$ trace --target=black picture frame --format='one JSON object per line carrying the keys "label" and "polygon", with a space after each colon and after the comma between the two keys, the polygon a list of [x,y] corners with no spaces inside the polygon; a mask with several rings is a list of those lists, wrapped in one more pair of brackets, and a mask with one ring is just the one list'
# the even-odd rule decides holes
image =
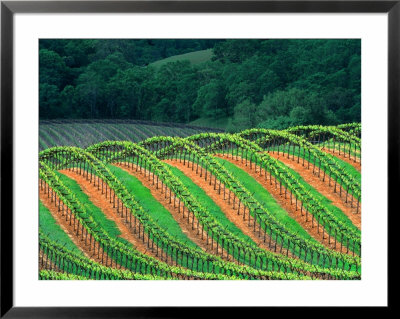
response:
{"label": "black picture frame", "polygon": [[[29,308],[14,307],[13,298],[13,248],[12,244],[13,232],[13,201],[9,199],[13,197],[13,36],[13,26],[14,14],[19,13],[98,13],[147,12],[176,13],[203,12],[207,13],[218,12],[240,12],[253,13],[258,12],[283,13],[388,13],[388,148],[389,152],[388,157],[388,219],[397,207],[394,199],[398,196],[396,185],[399,180],[399,158],[400,128],[399,122],[400,82],[400,1],[344,1],[262,1],[218,1],[1,1],[1,176],[0,218],[1,228],[1,276],[0,280],[1,288],[1,317],[10,318],[100,318],[111,317],[115,318],[142,317],[179,317],[183,315],[188,315],[188,308],[102,308],[98,307],[84,308],[43,308],[39,307]],[[224,309],[213,310],[213,315],[224,314]],[[388,303],[390,309],[390,297]]]}

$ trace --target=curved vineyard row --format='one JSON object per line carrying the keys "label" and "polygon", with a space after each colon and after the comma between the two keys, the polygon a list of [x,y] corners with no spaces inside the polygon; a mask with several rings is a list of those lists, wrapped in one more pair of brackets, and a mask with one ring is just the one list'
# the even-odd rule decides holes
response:
{"label": "curved vineyard row", "polygon": [[[247,140],[242,139],[238,136],[234,136],[227,134],[208,134],[205,136],[213,138],[211,141],[206,141],[208,151],[214,151],[218,149],[226,151],[230,148],[233,155],[233,148],[235,145],[237,153],[241,150],[241,157],[246,159],[246,163],[249,156],[250,165],[254,162],[256,167],[260,162],[262,166],[260,172],[264,169],[268,171],[276,178],[275,183],[278,179],[280,187],[290,190],[290,194],[294,195],[297,204],[297,199],[299,199],[301,205],[300,209],[303,210],[303,202],[307,202],[305,210],[316,216],[316,222],[319,228],[321,218],[323,226],[327,225],[327,233],[335,238],[340,237],[339,241],[349,249],[351,244],[354,251],[361,252],[360,240],[359,233],[354,229],[342,223],[324,207],[319,203],[313,200],[313,205],[310,205],[311,199],[308,193],[301,184],[297,182],[293,175],[288,172],[282,164],[266,154],[259,154],[263,151],[256,145]],[[204,164],[206,169],[215,170],[217,166],[221,170],[216,162],[209,162]],[[168,140],[170,146],[173,140],[172,138],[161,137],[161,142],[165,144],[165,141]],[[241,186],[233,185],[232,189],[242,189]],[[197,136],[188,139],[200,141]],[[152,139],[152,145],[161,145],[161,143],[155,144],[155,139]],[[168,147],[159,151],[163,155],[164,150],[169,148]],[[336,234],[331,233],[333,228]],[[202,139],[204,143],[205,138],[203,135]],[[197,153],[202,151],[200,147]],[[186,151],[183,158],[186,159]],[[254,198],[250,201],[254,204]],[[231,176],[228,180],[232,181]],[[188,158],[190,161],[190,154]],[[220,174],[226,174],[226,172]]]}
{"label": "curved vineyard row", "polygon": [[[303,247],[309,247],[311,256],[313,252],[324,255],[325,251],[324,247],[310,243],[306,243],[305,240],[300,238],[286,229],[285,226],[280,224],[271,213],[262,208],[260,204],[224,167],[202,149],[184,141],[177,141],[176,143],[168,147],[159,151],[161,157],[172,156],[178,157],[185,165],[185,161],[196,163],[196,172],[200,170],[199,174],[202,175],[204,170],[204,176],[207,180],[207,172],[211,175],[209,178],[211,184],[214,177],[214,188],[217,187],[217,179],[218,181],[218,191],[228,192],[228,202],[229,204],[231,191],[234,195],[233,202],[235,207],[235,200],[238,200],[237,207],[239,214],[242,204],[243,214],[243,218],[245,218],[247,207],[248,213],[255,219],[254,228],[258,223],[258,228],[264,230],[264,237],[268,232],[270,238],[275,237],[275,242],[279,242],[281,247],[280,251],[282,252],[282,247],[286,248],[286,255],[290,249],[293,242],[292,253],[307,260],[307,257],[302,253]],[[347,257],[332,252],[331,258],[337,258],[348,261]],[[310,257],[312,263],[314,258]],[[275,244],[275,251],[277,249]]]}
{"label": "curved vineyard row", "polygon": [[327,126],[309,125],[311,126],[298,126],[287,129],[287,132],[301,136],[323,149],[327,149],[344,157],[351,159],[355,162],[357,161],[361,162],[361,139],[355,135],[345,131],[337,127]]}
{"label": "curved vineyard row", "polygon": [[[72,170],[80,171],[99,188],[101,187],[122,214],[125,209],[125,217],[129,216],[129,223],[133,225],[134,230],[143,241],[147,241],[147,245],[160,251],[161,256],[165,255],[166,261],[172,259],[186,268],[199,271],[236,274],[240,276],[251,277],[263,277],[274,278],[274,274],[267,271],[261,271],[246,267],[224,262],[219,258],[193,249],[169,237],[163,238],[162,229],[157,225],[152,224],[152,220],[148,216],[132,215],[131,212],[144,212],[138,203],[132,203],[133,199],[105,166],[92,155],[82,150],[75,148],[58,148],[46,150],[42,154],[42,160],[47,160],[52,166],[60,168],[64,165],[77,165]],[[87,217],[92,227],[84,227],[86,219],[77,214],[77,226],[81,222],[81,227],[77,227],[77,234],[81,233],[82,237],[86,239],[89,235],[89,242],[91,243],[93,230],[93,237],[99,237],[96,231],[99,231],[101,235],[111,241],[111,245],[103,244],[100,249],[112,252],[112,256],[116,255],[121,256],[125,253],[120,244],[111,238],[100,228],[96,225],[91,216]],[[53,197],[53,189],[55,189],[54,199],[58,195],[58,206],[64,208],[63,203],[67,203],[68,199],[61,195],[68,193],[61,181],[56,176],[53,171],[49,170],[47,165],[42,162],[41,178],[49,184],[40,186],[49,188]],[[68,202],[75,206],[73,212],[86,214],[85,210],[73,194],[69,194],[73,199]],[[282,267],[275,259],[267,260],[264,270]],[[103,171],[97,170],[97,175],[93,174],[95,170],[95,166],[90,165],[90,159],[98,165]],[[247,252],[240,251],[236,251],[242,258],[246,257]],[[288,273],[289,277],[298,277],[298,275]],[[78,160],[83,158],[84,162],[78,162],[82,165],[77,166]],[[138,252],[134,252],[145,259],[149,256],[143,256]],[[72,214],[73,220],[75,226],[75,214]],[[276,274],[278,278],[284,274]],[[302,273],[302,267],[297,272]],[[107,180],[110,184],[102,182]]]}
{"label": "curved vineyard row", "polygon": [[[323,147],[329,139],[348,145],[346,150],[351,154],[360,153],[360,139],[349,131],[359,128],[355,123],[341,128],[337,127],[297,127],[282,131],[254,129],[235,134],[217,133],[200,133],[186,137],[154,136],[137,143],[125,141],[106,141],[89,146],[85,149],[69,146],[53,147],[40,152],[39,182],[40,194],[53,207],[52,214],[57,214],[57,220],[67,223],[64,230],[79,243],[79,248],[85,253],[84,257],[65,249],[41,233],[40,238],[40,278],[44,280],[63,279],[291,279],[361,279],[361,233],[350,221],[344,222],[341,214],[319,199],[306,187],[305,182],[269,152],[279,152],[312,166],[315,174],[335,185],[334,189],[357,206],[357,214],[361,214],[361,189],[359,181],[333,156],[325,152]],[[240,162],[279,190],[279,195],[304,216],[311,228],[322,234],[322,241],[315,240],[295,231],[296,227],[304,227],[293,220],[290,227],[273,209],[268,208],[247,189],[242,182],[229,171],[220,158],[231,157],[232,163]],[[142,182],[160,193],[169,205],[180,214],[187,225],[186,231],[205,243],[199,247],[172,236],[168,228],[143,207],[140,194],[125,185],[112,171],[110,165],[116,165],[135,175],[140,174]],[[222,224],[190,190],[165,161],[169,159],[185,168],[187,178],[197,175],[239,216],[249,222],[247,226],[265,245],[257,244],[238,235]],[[120,221],[135,240],[128,245],[103,229],[96,216],[83,204],[69,187],[58,176],[64,172],[69,176],[84,179],[97,195],[110,203],[111,214],[107,218]],[[116,133],[122,139],[129,135],[116,128],[109,127],[103,131],[103,137]],[[60,133],[49,131],[46,139],[59,138]],[[309,141],[317,136],[325,136],[316,144]],[[91,128],[93,136],[101,126]],[[143,249],[135,248],[138,239]]]}
{"label": "curved vineyard row", "polygon": [[[338,260],[343,260],[346,262],[339,265],[343,268],[345,263],[347,267],[350,259],[350,263],[356,265],[358,261],[343,255],[337,254],[335,255],[334,253],[329,256],[318,251],[308,251],[304,249],[304,245],[296,245],[296,241],[292,238],[286,240],[289,240],[285,243],[289,246],[292,245],[292,250],[304,258],[304,260],[308,262],[315,263],[315,258],[320,262],[320,266],[324,267],[328,264],[330,267],[335,264],[335,268],[339,266]],[[135,146],[128,143],[107,143],[107,145],[105,143],[94,146],[98,151],[102,148],[102,157],[108,156],[107,161],[111,161],[126,160],[126,153],[128,148]],[[203,153],[203,157],[199,160],[197,159],[197,166],[196,171],[200,172],[200,174],[203,174],[203,166],[205,166],[204,171],[204,175],[207,180],[207,174],[208,172],[210,184],[212,182],[212,178],[209,172],[211,166],[220,165],[214,162],[216,161],[210,162],[212,161],[211,157],[206,158],[206,157]],[[244,188],[240,186],[238,182],[236,182],[236,185],[231,185],[227,189],[229,190],[228,197],[228,202],[230,199],[230,191],[236,195],[231,199],[234,201],[239,199],[237,198],[243,198],[242,194],[237,194],[242,191],[245,192]],[[190,151],[191,148],[196,147],[193,145],[188,146],[186,142],[180,139],[164,138],[163,139],[175,140],[178,146],[187,145],[186,151]],[[135,165],[147,167],[151,170],[151,164],[147,165],[147,161],[151,156],[151,154],[147,154],[147,156],[144,160],[144,164],[138,161]],[[218,235],[216,242],[217,248],[219,241],[222,248],[225,240],[229,244],[228,240],[233,238],[229,233],[230,238],[226,238],[221,240]],[[200,159],[199,155],[202,149],[197,149],[197,152],[188,153],[190,161],[190,154],[196,156]],[[256,203],[255,199],[245,198],[245,203]],[[252,256],[257,253],[258,255],[263,252],[259,251],[258,252],[253,250],[251,252],[250,261],[253,259]],[[178,189],[177,195],[179,196],[179,187],[176,186],[179,185],[179,180],[175,180],[175,189]],[[278,239],[281,243],[281,247],[280,252],[282,252],[283,242],[281,235],[280,234]],[[267,224],[264,220],[263,230],[265,230],[264,237],[267,232]],[[176,149],[176,145],[173,145],[169,148],[174,154]],[[219,231],[217,230],[211,232],[210,237],[214,239],[214,232],[216,233]],[[256,211],[254,207],[250,207],[249,211],[253,213]],[[161,152],[163,153],[163,157],[165,157],[167,152],[164,148]],[[165,174],[169,171],[164,167],[161,171]],[[234,180],[232,176],[228,176],[228,178],[232,184]],[[240,201],[238,201],[238,213],[240,210]],[[200,206],[201,208],[200,204],[195,204],[197,210]],[[246,206],[243,205],[242,208],[246,214],[245,210]],[[125,152],[117,151],[125,148]],[[186,157],[186,153],[183,158],[184,164]],[[221,182],[218,187],[221,191]],[[105,153],[104,151],[106,146],[108,149]],[[225,175],[229,175],[225,170],[224,172]],[[205,229],[212,228],[208,225]],[[258,213],[256,219],[261,215]],[[218,224],[219,229],[223,228]],[[192,158],[193,163],[196,159]],[[276,231],[273,235],[277,236]],[[276,244],[275,246],[275,252],[277,249]],[[219,233],[223,235],[224,231]],[[240,189],[235,190],[238,186]],[[329,257],[326,261],[325,257]],[[173,175],[168,178],[173,178]],[[255,266],[255,263],[250,265]],[[249,195],[247,191],[247,198]],[[269,229],[273,229],[270,226]],[[113,154],[114,150],[116,152]],[[259,210],[261,208],[258,206]],[[203,213],[205,211],[202,209]],[[288,249],[286,253],[287,256]],[[215,220],[212,221],[215,223]]]}
{"label": "curved vineyard row", "polygon": [[[320,178],[322,170],[323,175],[322,180],[329,179],[329,183],[334,181],[334,192],[336,192],[336,183],[341,186],[338,190],[341,194],[343,190],[347,203],[347,197],[351,194],[352,198],[351,203],[354,199],[361,203],[361,185],[359,181],[344,168],[340,165],[337,159],[333,156],[323,151],[306,140],[296,135],[286,132],[273,130],[257,129],[243,131],[240,135],[241,137],[252,140],[259,145],[265,150],[270,152],[285,153],[288,157],[292,156],[293,161],[296,155],[298,163],[301,157],[304,164],[305,159],[309,169],[311,163],[313,167],[313,173],[317,173]],[[359,209],[359,203],[355,204]],[[282,145],[282,150],[280,149]]]}

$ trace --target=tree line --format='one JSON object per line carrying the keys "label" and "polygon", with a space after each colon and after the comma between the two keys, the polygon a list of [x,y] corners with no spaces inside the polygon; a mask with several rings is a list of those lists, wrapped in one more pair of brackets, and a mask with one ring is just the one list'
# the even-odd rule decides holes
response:
{"label": "tree line", "polygon": [[[227,130],[232,131],[253,127],[275,128],[280,129],[293,125],[310,124],[333,125],[361,120],[361,41],[356,39],[336,39],[298,40],[294,39],[240,40],[197,39],[189,40],[124,40],[71,39],[59,40],[46,39],[39,42],[39,102],[41,119],[64,118],[99,118],[116,118],[185,123],[200,119],[210,120],[227,119]],[[212,48],[212,58],[202,63],[192,63],[186,60],[166,63],[156,67],[152,62],[175,55]]]}

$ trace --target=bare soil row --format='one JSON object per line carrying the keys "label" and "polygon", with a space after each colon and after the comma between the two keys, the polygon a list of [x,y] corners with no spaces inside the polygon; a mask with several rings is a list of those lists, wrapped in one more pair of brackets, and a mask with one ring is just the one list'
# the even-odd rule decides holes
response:
{"label": "bare soil row", "polygon": [[340,193],[338,191],[334,192],[334,188],[333,183],[329,186],[328,178],[326,178],[324,182],[316,173],[314,174],[312,169],[308,169],[306,164],[303,166],[302,162],[297,163],[297,161],[289,158],[287,158],[287,154],[274,154],[270,153],[271,156],[277,159],[283,163],[290,168],[294,170],[310,185],[320,193],[327,198],[332,201],[332,204],[340,209],[352,222],[357,228],[361,229],[361,209],[359,206],[358,213],[355,205],[351,205],[349,200],[346,204],[345,200],[345,196],[340,196]]}
{"label": "bare soil row", "polygon": [[[269,236],[257,227],[254,227],[254,219],[249,214],[245,215],[241,210],[238,210],[238,199],[236,201],[235,209],[233,203],[233,196],[231,202],[228,201],[226,197],[224,198],[223,192],[220,192],[216,189],[215,180],[209,173],[210,177],[206,180],[198,174],[192,168],[193,163],[188,161],[186,166],[181,162],[173,160],[165,160],[163,161],[177,168],[188,177],[209,196],[231,222],[245,234],[253,240],[259,247],[272,252],[275,252],[275,241],[270,240]],[[289,256],[293,257],[291,252]],[[211,177],[211,183],[209,182]],[[265,235],[265,241],[263,240]]]}
{"label": "bare soil row", "polygon": [[128,167],[122,163],[114,164],[116,165],[138,179],[144,186],[150,190],[152,196],[167,210],[168,210],[174,219],[179,225],[183,233],[192,241],[206,252],[216,254],[223,257],[226,260],[232,261],[232,257],[228,255],[219,245],[218,249],[204,234],[202,227],[197,228],[199,222],[192,214],[188,215],[188,208],[180,204],[176,205],[177,198],[173,193],[170,200],[170,189],[166,187],[157,187],[157,184],[152,184],[152,178],[147,177],[153,175],[152,173],[143,169],[137,171],[135,166]]}
{"label": "bare soil row", "polygon": [[[112,203],[100,189],[83,176],[68,170],[59,171],[75,181],[93,204],[102,210],[106,217],[111,220],[114,221],[120,233],[119,237],[123,238],[129,242],[140,252],[147,255],[161,260],[161,254],[157,254],[155,249],[150,249],[145,242],[148,242],[147,236],[142,234],[145,238],[139,238],[139,234],[134,232],[127,221],[127,219],[123,213],[119,213],[116,206]],[[162,258],[162,261],[168,262],[171,265],[175,264],[170,259]],[[125,213],[130,214],[130,211]],[[112,192],[111,196],[113,196]]]}
{"label": "bare soil row", "polygon": [[[227,160],[250,175],[270,193],[281,207],[286,210],[287,213],[313,238],[328,248],[336,251],[345,253],[348,250],[344,247],[341,247],[340,243],[335,244],[335,240],[327,235],[322,225],[317,226],[317,223],[312,221],[312,215],[303,208],[302,210],[296,205],[296,201],[289,196],[285,196],[285,190],[282,186],[282,191],[276,186],[274,178],[270,179],[270,176],[265,176],[265,169],[260,173],[259,169],[255,170],[253,164],[251,169],[250,164],[246,164],[244,160],[243,163],[239,157],[235,157],[234,159],[226,157],[220,154],[216,154],[216,156]],[[352,254],[350,250],[347,253]]]}
{"label": "bare soil row", "polygon": [[[62,210],[59,210],[57,204],[56,206],[56,201],[52,200],[52,198],[43,188],[43,190],[39,187],[40,191],[39,193],[39,197],[44,206],[49,210],[51,214],[58,224],[64,231],[68,235],[71,240],[83,253],[86,257],[91,259],[99,263],[104,264],[104,261],[110,259],[105,252],[103,252],[101,248],[97,250],[93,249],[89,243],[76,234],[76,229],[81,226],[78,221],[75,226],[72,222],[72,218],[67,216],[69,215],[66,213],[64,214]],[[114,263],[114,267],[118,266]]]}

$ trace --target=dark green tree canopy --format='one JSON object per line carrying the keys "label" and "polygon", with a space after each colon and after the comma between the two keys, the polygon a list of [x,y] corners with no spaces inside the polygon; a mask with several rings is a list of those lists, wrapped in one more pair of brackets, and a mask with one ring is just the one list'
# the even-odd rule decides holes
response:
{"label": "dark green tree canopy", "polygon": [[[86,39],[66,39],[56,40],[44,39],[39,42],[40,82],[39,102],[41,119],[62,118],[123,118],[185,123],[201,120],[206,123],[224,121],[226,129],[232,131],[255,126],[278,129],[297,124],[337,124],[361,120],[361,41],[354,39],[287,40],[283,39],[248,40],[182,39],[140,39],[136,40],[118,39],[108,40]],[[178,56],[168,62],[152,65],[155,61],[174,56]],[[208,51],[213,53],[210,58],[205,58]],[[193,53],[192,59],[185,53]]]}

